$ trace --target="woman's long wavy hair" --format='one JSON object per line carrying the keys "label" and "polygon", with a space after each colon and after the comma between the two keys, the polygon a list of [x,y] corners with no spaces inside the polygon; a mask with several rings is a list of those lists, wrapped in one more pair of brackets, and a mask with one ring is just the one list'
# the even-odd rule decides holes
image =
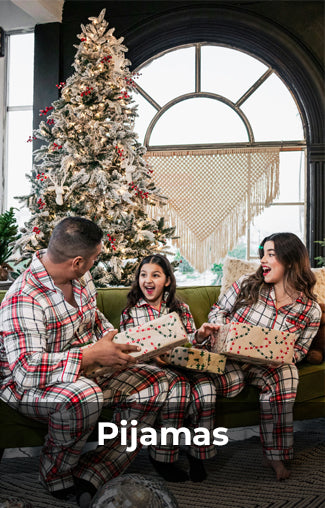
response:
{"label": "woman's long wavy hair", "polygon": [[159,265],[162,269],[166,277],[169,278],[170,282],[169,286],[165,286],[164,294],[167,293],[166,304],[170,311],[171,312],[176,312],[181,316],[180,301],[176,297],[176,281],[172,266],[166,257],[160,254],[154,254],[143,258],[136,271],[135,275],[135,279],[127,296],[127,303],[126,310],[129,314],[129,310],[136,305],[139,300],[144,297],[139,284],[139,277],[143,266],[150,263]]}
{"label": "woman's long wavy hair", "polygon": [[[277,259],[285,268],[284,275],[284,288],[288,293],[293,290],[304,293],[309,299],[316,300],[316,296],[313,292],[313,288],[316,282],[315,276],[311,270],[309,258],[307,250],[303,243],[294,233],[276,233],[264,238],[259,247],[259,256],[261,260],[264,255],[264,244],[269,241],[273,241],[275,252]],[[264,281],[262,266],[260,266],[256,272],[243,281],[240,292],[236,301],[233,312],[241,307],[254,304],[258,301],[259,293],[263,286],[270,285]]]}

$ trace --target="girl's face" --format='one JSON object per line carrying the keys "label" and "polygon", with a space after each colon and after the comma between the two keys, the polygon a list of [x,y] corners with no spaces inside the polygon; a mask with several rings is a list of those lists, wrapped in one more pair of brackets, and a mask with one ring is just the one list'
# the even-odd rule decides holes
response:
{"label": "girl's face", "polygon": [[285,266],[277,259],[274,247],[274,241],[267,241],[264,245],[264,253],[261,259],[261,263],[263,270],[264,282],[276,284],[282,281],[284,277],[285,271]]}
{"label": "girl's face", "polygon": [[170,285],[170,278],[166,276],[162,268],[158,264],[152,263],[147,263],[142,266],[140,271],[139,278],[139,285],[142,292],[146,301],[152,306],[158,308],[161,303],[165,287]]}

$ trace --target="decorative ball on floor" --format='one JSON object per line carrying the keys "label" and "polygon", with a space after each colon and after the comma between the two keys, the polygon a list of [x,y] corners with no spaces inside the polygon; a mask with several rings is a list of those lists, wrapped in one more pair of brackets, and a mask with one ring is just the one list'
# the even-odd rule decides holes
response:
{"label": "decorative ball on floor", "polygon": [[165,483],[152,477],[147,477],[136,474],[125,474],[114,479],[105,484],[97,493],[92,502],[91,508],[104,508],[108,507],[121,508],[147,508],[151,507],[160,508],[177,508],[178,504],[173,494],[168,489]]}

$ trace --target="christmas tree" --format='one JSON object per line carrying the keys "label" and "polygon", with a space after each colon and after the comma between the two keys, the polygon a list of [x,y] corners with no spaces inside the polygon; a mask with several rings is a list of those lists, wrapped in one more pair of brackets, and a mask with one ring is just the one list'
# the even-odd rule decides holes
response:
{"label": "christmas tree", "polygon": [[32,215],[31,219],[25,224],[24,235],[17,244],[22,259],[30,258],[34,251],[46,247],[53,227],[66,216],[81,216],[91,219],[103,229],[105,237],[102,255],[92,273],[97,286],[114,285],[129,285],[132,279],[138,260],[151,253],[164,251],[166,240],[174,235],[174,228],[165,227],[163,218],[156,220],[149,218],[146,208],[164,202],[152,179],[152,171],[144,159],[145,149],[138,141],[133,127],[137,109],[131,96],[134,89],[134,77],[129,68],[130,63],[125,57],[126,47],[122,44],[123,38],[115,39],[114,28],[108,30],[104,9],[97,18],[89,18],[90,23],[82,28],[73,65],[75,72],[65,82],[56,86],[61,89],[61,97],[39,113],[47,119],[42,121],[30,140],[38,138],[47,143],[34,151],[34,166],[30,179],[32,186],[31,194],[20,198],[27,203]]}

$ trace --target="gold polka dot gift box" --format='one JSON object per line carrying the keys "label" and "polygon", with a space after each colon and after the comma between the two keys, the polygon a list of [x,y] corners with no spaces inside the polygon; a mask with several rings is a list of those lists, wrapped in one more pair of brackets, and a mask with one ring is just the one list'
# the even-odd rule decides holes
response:
{"label": "gold polka dot gift box", "polygon": [[219,374],[225,373],[224,372],[226,361],[226,356],[222,354],[212,353],[208,351],[194,347],[176,347],[163,355],[162,360],[167,363],[170,364],[191,370],[209,372]]}
{"label": "gold polka dot gift box", "polygon": [[243,362],[257,364],[293,364],[294,347],[296,334],[285,331],[272,329],[241,323],[232,323],[221,328],[212,342],[212,351],[224,354],[228,357]]}

